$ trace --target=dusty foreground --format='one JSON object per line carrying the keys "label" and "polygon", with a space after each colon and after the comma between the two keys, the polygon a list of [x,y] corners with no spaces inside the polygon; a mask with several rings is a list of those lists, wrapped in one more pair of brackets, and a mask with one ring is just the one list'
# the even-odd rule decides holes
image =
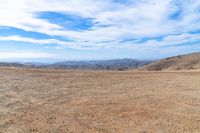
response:
{"label": "dusty foreground", "polygon": [[129,71],[125,72],[107,71],[75,71],[53,70],[25,69],[16,69],[0,68],[0,132],[19,133],[39,132],[44,133],[48,132],[53,133],[93,133],[97,132],[101,133],[119,133],[150,132],[161,132],[165,133],[172,132],[184,132],[193,133],[200,132],[200,72],[134,72]]}

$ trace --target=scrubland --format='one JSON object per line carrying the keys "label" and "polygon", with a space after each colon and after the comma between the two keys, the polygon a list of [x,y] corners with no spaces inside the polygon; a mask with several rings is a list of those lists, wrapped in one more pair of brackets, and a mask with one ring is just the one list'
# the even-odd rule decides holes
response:
{"label": "scrubland", "polygon": [[154,72],[126,71],[92,71],[41,69],[12,68],[0,67],[0,132],[5,133],[25,133],[30,132],[47,133],[45,132],[54,133],[133,133],[156,132],[161,133],[178,132],[176,133],[184,132],[193,133],[200,132],[200,71],[176,71]]}

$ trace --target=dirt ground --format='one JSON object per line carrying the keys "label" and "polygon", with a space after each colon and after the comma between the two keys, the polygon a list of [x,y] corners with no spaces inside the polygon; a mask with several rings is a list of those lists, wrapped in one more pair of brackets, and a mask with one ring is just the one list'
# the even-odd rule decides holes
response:
{"label": "dirt ground", "polygon": [[179,133],[183,132],[194,133],[200,132],[200,72],[149,72],[121,71],[79,71],[61,70],[39,69],[5,68],[0,68],[0,132],[5,133],[27,133],[31,132],[46,133],[138,133],[146,133],[153,132],[164,133],[175,132]]}

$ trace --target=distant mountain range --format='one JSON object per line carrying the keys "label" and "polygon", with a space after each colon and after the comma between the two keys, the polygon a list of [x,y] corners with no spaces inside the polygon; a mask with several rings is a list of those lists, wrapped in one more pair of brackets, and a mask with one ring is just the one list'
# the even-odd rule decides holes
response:
{"label": "distant mountain range", "polygon": [[152,62],[150,61],[142,61],[131,59],[117,59],[115,60],[111,60],[93,61],[73,61],[61,62],[49,65],[46,67],[55,68],[73,69],[83,69],[100,70],[124,70],[128,69],[137,68],[148,64]]}
{"label": "distant mountain range", "polygon": [[181,55],[164,59],[157,61],[143,61],[132,59],[119,59],[111,60],[91,61],[68,61],[55,63],[51,64],[35,63],[4,63],[0,63],[0,66],[13,67],[22,67],[29,68],[27,67],[36,68],[46,68],[65,69],[71,69],[90,70],[120,70],[135,69],[145,71],[154,71],[173,70],[190,70],[199,69],[200,71],[200,52],[196,53],[192,53],[192,54]]}
{"label": "distant mountain range", "polygon": [[192,70],[199,69],[200,71],[200,52],[196,53],[192,53],[192,54],[181,55],[177,56],[164,59],[157,61],[147,65],[143,66],[140,68],[138,69],[141,70],[153,71],[172,70]]}
{"label": "distant mountain range", "polygon": [[92,61],[70,61],[60,62],[52,64],[33,63],[0,63],[0,66],[25,67],[46,68],[50,68],[65,69],[71,69],[94,70],[124,70],[136,68],[146,65],[152,62],[153,61],[143,61],[132,59],[116,59],[114,60],[110,60]]}
{"label": "distant mountain range", "polygon": [[0,66],[11,67],[24,67],[25,65],[24,64],[16,63],[10,63],[0,62]]}

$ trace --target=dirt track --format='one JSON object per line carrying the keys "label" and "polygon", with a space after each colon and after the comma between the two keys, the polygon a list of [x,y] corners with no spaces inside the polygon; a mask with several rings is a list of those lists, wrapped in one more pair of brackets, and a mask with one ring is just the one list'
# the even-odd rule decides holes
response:
{"label": "dirt track", "polygon": [[26,69],[16,69],[0,68],[0,132],[18,133],[37,132],[43,133],[47,132],[54,133],[60,133],[64,132],[75,133],[93,133],[97,132],[108,133],[122,133],[147,132],[161,132],[165,133],[172,132],[200,132],[200,72],[134,72],[129,71],[125,72],[107,71],[74,71],[52,70]]}

